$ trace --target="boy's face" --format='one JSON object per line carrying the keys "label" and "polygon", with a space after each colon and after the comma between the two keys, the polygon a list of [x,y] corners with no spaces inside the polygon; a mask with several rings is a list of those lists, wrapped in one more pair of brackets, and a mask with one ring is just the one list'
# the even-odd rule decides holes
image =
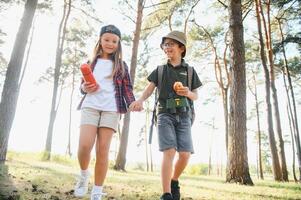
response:
{"label": "boy's face", "polygon": [[178,43],[175,41],[171,39],[167,38],[163,41],[165,42],[162,44],[163,49],[165,54],[167,55],[168,59],[175,59],[183,57],[181,56],[185,49],[185,47],[184,46],[180,47]]}

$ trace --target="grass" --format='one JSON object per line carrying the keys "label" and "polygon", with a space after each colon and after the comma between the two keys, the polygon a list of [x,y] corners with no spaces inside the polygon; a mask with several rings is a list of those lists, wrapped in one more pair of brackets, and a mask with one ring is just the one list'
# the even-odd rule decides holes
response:
{"label": "grass", "polygon": [[[0,199],[43,200],[66,200],[77,199],[72,195],[73,191],[73,187],[76,181],[76,175],[78,171],[78,166],[76,160],[71,159],[58,156],[53,157],[52,161],[48,162],[40,160],[40,154],[13,153],[11,151],[8,155],[8,160],[5,165],[0,165]],[[224,179],[220,177],[200,176],[195,176],[184,175],[181,179],[182,200],[201,200],[205,199],[220,200],[263,200],[272,199],[283,200],[281,199],[294,200],[301,199],[301,185],[292,182],[286,183],[280,183],[269,180],[260,181],[253,177],[255,186],[244,186],[237,184],[231,184],[225,183]],[[105,185],[105,191],[109,194],[103,199],[108,200],[158,200],[161,193],[160,176],[158,172],[150,173],[134,170],[130,170],[127,172],[120,172],[109,169]],[[88,195],[85,199],[89,199]]]}

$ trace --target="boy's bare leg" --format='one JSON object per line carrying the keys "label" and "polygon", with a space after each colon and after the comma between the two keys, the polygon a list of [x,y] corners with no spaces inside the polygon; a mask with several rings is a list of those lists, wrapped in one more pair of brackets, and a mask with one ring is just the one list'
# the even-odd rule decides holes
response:
{"label": "boy's bare leg", "polygon": [[173,167],[173,161],[176,151],[173,147],[172,149],[165,150],[163,153],[163,159],[161,169],[161,179],[162,183],[163,193],[171,193],[171,189],[170,186],[171,179]]}
{"label": "boy's bare leg", "polygon": [[[178,179],[184,170],[188,163],[191,153],[189,152],[179,152],[179,156],[177,161],[176,162],[174,169],[173,176],[172,175],[172,180],[178,180]],[[170,182],[169,185],[170,187]]]}

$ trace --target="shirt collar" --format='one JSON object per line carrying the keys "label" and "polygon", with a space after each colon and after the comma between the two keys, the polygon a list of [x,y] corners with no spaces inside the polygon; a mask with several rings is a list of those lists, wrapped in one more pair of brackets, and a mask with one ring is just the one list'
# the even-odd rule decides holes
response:
{"label": "shirt collar", "polygon": [[[184,68],[188,67],[188,65],[182,57],[180,65],[174,66],[177,67],[186,67]],[[173,66],[170,64],[170,60],[168,60],[167,63],[168,65]]]}

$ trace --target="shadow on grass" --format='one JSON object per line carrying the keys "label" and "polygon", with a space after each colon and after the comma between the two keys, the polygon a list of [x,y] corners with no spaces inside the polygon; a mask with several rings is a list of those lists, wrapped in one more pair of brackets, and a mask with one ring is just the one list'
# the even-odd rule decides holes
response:
{"label": "shadow on grass", "polygon": [[19,196],[18,191],[16,188],[13,184],[12,178],[16,178],[10,174],[9,173],[8,166],[4,164],[0,164],[0,200],[19,200],[20,198],[20,194]]}
{"label": "shadow on grass", "polygon": [[285,182],[275,182],[271,183],[267,182],[258,182],[260,183],[255,183],[256,186],[267,187],[271,188],[275,188],[280,189],[278,188],[286,189],[294,191],[299,192],[301,193],[301,188],[300,184],[292,184],[296,182],[292,182],[289,183]]}
{"label": "shadow on grass", "polygon": [[213,177],[207,176],[209,177],[203,176],[191,176],[185,175],[181,178],[184,180],[186,179],[198,181],[210,182],[217,183],[226,183],[226,181],[221,177]]}
{"label": "shadow on grass", "polygon": [[[230,197],[236,197],[237,195],[237,199],[242,197],[243,196],[251,196],[259,199],[266,200],[264,199],[269,200],[271,199],[276,200],[300,200],[300,198],[296,198],[280,197],[272,195],[266,194],[261,194],[247,193],[244,191],[230,191],[222,189],[214,189],[209,187],[201,186],[196,186],[196,188],[213,191],[218,194],[220,192],[224,193],[228,193]],[[225,195],[221,194],[219,194],[223,196]]]}

